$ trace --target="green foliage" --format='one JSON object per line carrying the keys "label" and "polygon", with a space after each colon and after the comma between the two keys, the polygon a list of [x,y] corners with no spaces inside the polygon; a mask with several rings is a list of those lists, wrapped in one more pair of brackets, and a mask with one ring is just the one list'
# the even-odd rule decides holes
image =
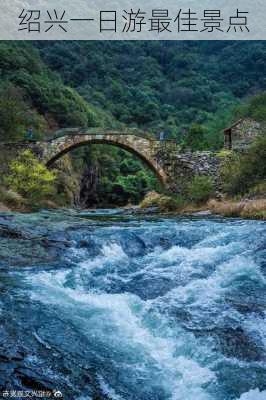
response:
{"label": "green foliage", "polygon": [[266,135],[264,131],[261,136],[258,137],[246,152],[242,154],[236,153],[232,153],[232,155],[225,159],[222,169],[223,187],[224,191],[230,195],[245,194],[255,186],[265,182],[266,172]]}
{"label": "green foliage", "polygon": [[16,192],[33,204],[45,198],[54,192],[54,185],[56,177],[55,173],[50,171],[41,163],[37,159],[30,150],[25,150],[15,159],[9,165],[10,172],[6,179],[6,183],[10,190]]}
{"label": "green foliage", "polygon": [[205,130],[201,125],[197,124],[192,124],[192,125],[189,130],[185,136],[182,144],[184,148],[185,148],[189,149],[193,151],[200,150],[204,150],[206,147],[205,135],[206,131]]}
{"label": "green foliage", "polygon": [[[81,198],[82,202],[85,201],[86,206],[90,207],[96,204],[104,207],[112,205],[125,205],[129,203],[138,204],[145,194],[159,185],[157,179],[151,171],[147,168],[133,155],[123,150],[113,146],[105,145],[92,145],[92,146],[75,150],[73,155],[74,163],[81,171],[86,170],[90,170],[90,175],[86,177],[86,181],[90,183],[90,193],[87,199]],[[88,194],[86,190],[85,196]]]}
{"label": "green foliage", "polygon": [[249,117],[257,121],[265,123],[266,121],[266,92],[257,95],[250,98],[249,98],[248,102],[238,107],[235,112],[237,117],[241,118],[245,117]]}
{"label": "green foliage", "polygon": [[137,204],[140,200],[147,192],[151,188],[149,175],[146,171],[142,169],[135,174],[128,174],[124,176],[118,176],[115,181],[112,190],[115,193],[119,194],[124,204],[130,203]]}
{"label": "green foliage", "polygon": [[213,182],[211,178],[207,176],[195,176],[187,186],[186,189],[186,193],[189,200],[197,204],[203,203],[210,199],[214,193],[214,187]]}
{"label": "green foliage", "polygon": [[128,125],[144,127],[156,133],[163,129],[169,137],[182,141],[183,132],[187,132],[191,124],[195,123],[206,127],[205,140],[211,148],[218,149],[224,144],[222,131],[231,121],[233,107],[238,104],[243,97],[253,92],[266,89],[265,73],[266,63],[266,44],[262,41],[253,42],[243,41],[221,41],[183,42],[178,41],[166,42],[162,41],[150,42],[145,41],[95,42],[55,42],[37,42],[43,60],[52,70],[57,71],[67,84],[78,89],[80,94],[91,104],[109,111],[117,120]]}
{"label": "green foliage", "polygon": [[229,153],[224,159],[222,171],[223,183],[223,188],[226,193],[232,196],[237,196],[245,194],[249,196],[258,196],[265,195],[266,158],[266,133],[265,129],[266,115],[266,92],[262,93],[252,97],[246,102],[235,110],[236,117],[241,118],[251,118],[259,121],[262,125],[262,133],[254,142],[245,153],[241,154],[237,153]]}
{"label": "green foliage", "polygon": [[74,88],[69,87],[64,84],[59,75],[50,71],[40,58],[38,50],[34,48],[31,44],[22,42],[6,42],[2,41],[0,44],[0,76],[1,80],[0,91],[0,140],[20,140],[25,137],[25,133],[29,128],[33,129],[35,140],[46,134],[51,125],[54,130],[56,126],[65,127],[78,127],[97,126],[101,124],[105,119],[111,122],[112,118],[102,110],[98,110],[96,106],[89,105],[78,93]]}
{"label": "green foliage", "polygon": [[183,208],[185,204],[185,200],[182,196],[174,195],[170,196],[161,196],[161,197],[158,203],[160,210],[170,212],[172,212],[177,211]]}
{"label": "green foliage", "polygon": [[253,197],[266,197],[266,180],[263,181],[250,188],[248,194],[249,195]]}
{"label": "green foliage", "polygon": [[147,208],[156,207],[162,212],[173,212],[182,209],[185,205],[185,200],[182,196],[178,195],[172,195],[160,194],[154,191],[150,192],[148,192],[140,204],[141,208]]}
{"label": "green foliage", "polygon": [[64,86],[59,77],[44,70],[40,73],[31,75],[28,72],[20,71],[13,80],[18,85],[23,88],[28,95],[32,100],[33,105],[43,114],[49,114],[50,118],[54,119],[61,127],[82,126],[80,127],[95,126],[98,124],[95,112],[93,110],[86,101],[83,100],[74,89]]}
{"label": "green foliage", "polygon": [[35,138],[40,138],[46,127],[45,119],[33,109],[32,109],[25,99],[25,94],[22,89],[19,88],[8,82],[4,82],[0,87],[0,140],[9,141],[13,141],[25,138],[27,130],[31,127],[33,129]]}
{"label": "green foliage", "polygon": [[[220,149],[223,145],[223,129],[235,119],[234,110],[247,95],[266,89],[265,73],[266,55],[266,45],[264,41],[252,42],[205,41],[199,42],[133,42],[49,41],[32,43],[26,42],[9,42],[1,41],[0,49],[0,141],[21,140],[29,128],[33,128],[34,138],[49,136],[49,131],[64,127],[78,126],[82,127],[91,126],[120,127],[124,125],[143,128],[154,134],[164,130],[168,138],[173,138],[185,147],[193,150]],[[138,202],[144,194],[156,187],[156,178],[136,160],[131,155],[109,147],[104,153],[93,146],[88,152],[79,148],[73,156],[75,172],[82,174],[84,168],[89,166],[99,178],[92,190],[92,205],[125,204],[129,202]],[[265,121],[265,92],[238,109],[237,116],[249,116],[260,121]]]}
{"label": "green foliage", "polygon": [[232,150],[229,150],[224,148],[224,149],[221,150],[217,153],[216,154],[220,159],[221,161],[226,159],[232,155]]}

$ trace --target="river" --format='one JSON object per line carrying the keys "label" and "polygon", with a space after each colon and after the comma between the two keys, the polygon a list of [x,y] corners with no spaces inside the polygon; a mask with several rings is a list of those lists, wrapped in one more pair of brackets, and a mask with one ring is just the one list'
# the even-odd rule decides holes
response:
{"label": "river", "polygon": [[122,210],[99,210],[95,212],[80,212],[73,210],[56,211],[43,211],[31,214],[1,213],[0,219],[0,390],[55,390],[68,400],[266,400],[266,222],[210,217],[127,216]]}

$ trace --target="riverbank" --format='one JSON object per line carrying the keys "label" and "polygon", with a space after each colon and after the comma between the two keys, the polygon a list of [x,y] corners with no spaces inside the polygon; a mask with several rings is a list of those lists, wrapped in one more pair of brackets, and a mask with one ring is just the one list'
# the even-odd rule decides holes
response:
{"label": "riverbank", "polygon": [[[159,213],[166,214],[189,215],[197,213],[202,213],[216,215],[220,215],[226,217],[238,217],[246,219],[253,219],[266,220],[266,198],[250,199],[243,199],[237,200],[231,199],[221,200],[213,199],[201,204],[197,204],[186,202],[182,202],[176,198],[154,192],[149,192],[138,206],[130,206],[124,207],[126,212],[132,214]],[[0,202],[0,212],[16,212],[27,213],[35,211],[39,209],[56,209],[61,207],[52,201],[46,200],[37,206],[31,207],[30,205],[20,201],[14,201],[15,196],[12,196],[13,201],[3,202]]]}
{"label": "riverbank", "polygon": [[11,211],[7,206],[0,202],[0,212],[6,212]]}
{"label": "riverbank", "polygon": [[44,199],[37,201],[33,203],[33,201],[25,198],[17,192],[0,186],[0,212],[10,211],[11,212],[19,212],[24,213],[36,211],[43,208],[50,209],[56,209],[61,206],[54,201],[50,199]]}
{"label": "riverbank", "polygon": [[227,217],[238,217],[250,219],[257,219],[266,220],[266,199],[254,199],[250,200],[248,199],[244,200],[238,201],[229,200],[223,201],[212,200],[207,203],[208,207],[212,213],[215,213]]}
{"label": "riverbank", "polygon": [[220,200],[212,199],[200,204],[191,203],[184,201],[183,203],[179,200],[177,198],[159,194],[155,192],[152,192],[147,195],[141,203],[140,206],[142,209],[157,208],[158,212],[165,213],[169,213],[169,212],[177,214],[186,215],[202,212],[206,212],[227,217],[239,217],[249,219],[255,219],[266,220],[266,198],[236,200],[232,199]]}

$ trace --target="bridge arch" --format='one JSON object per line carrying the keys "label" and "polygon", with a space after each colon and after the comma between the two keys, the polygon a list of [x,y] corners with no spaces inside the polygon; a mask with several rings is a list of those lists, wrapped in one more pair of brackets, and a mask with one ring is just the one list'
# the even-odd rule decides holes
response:
{"label": "bridge arch", "polygon": [[167,176],[164,170],[158,161],[156,155],[158,152],[158,148],[159,144],[158,141],[145,138],[131,134],[118,134],[113,132],[111,133],[96,134],[92,133],[81,133],[65,135],[45,143],[47,144],[43,147],[44,153],[44,161],[47,166],[51,167],[53,163],[67,153],[81,146],[92,144],[107,144],[119,147],[133,154],[140,159],[153,171],[162,185],[166,187],[167,180]]}

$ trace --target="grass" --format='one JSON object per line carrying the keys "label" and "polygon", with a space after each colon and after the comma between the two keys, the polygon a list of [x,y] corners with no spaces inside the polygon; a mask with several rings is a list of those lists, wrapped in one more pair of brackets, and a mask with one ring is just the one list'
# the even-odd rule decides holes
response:
{"label": "grass", "polygon": [[215,199],[212,199],[207,202],[199,205],[196,203],[186,201],[180,196],[169,196],[155,192],[149,192],[140,204],[140,208],[158,207],[158,211],[163,213],[166,212],[172,212],[180,214],[191,214],[196,212],[210,210],[214,214],[218,214],[227,217],[238,217],[252,219],[259,219],[266,220],[266,199],[251,199],[235,201],[237,200],[225,200],[219,201]]}
{"label": "grass", "polygon": [[253,200],[245,200],[237,201],[229,200],[223,201],[211,200],[207,203],[207,207],[213,212],[227,217],[237,217],[266,220],[266,199],[255,199]]}
{"label": "grass", "polygon": [[0,212],[2,212],[5,211],[3,212],[10,211],[10,210],[7,206],[0,202]]}
{"label": "grass", "polygon": [[25,200],[21,195],[16,192],[12,190],[8,190],[2,187],[1,189],[0,187],[0,202],[4,204],[7,207],[12,209],[13,208],[22,208],[26,205],[26,201]]}

